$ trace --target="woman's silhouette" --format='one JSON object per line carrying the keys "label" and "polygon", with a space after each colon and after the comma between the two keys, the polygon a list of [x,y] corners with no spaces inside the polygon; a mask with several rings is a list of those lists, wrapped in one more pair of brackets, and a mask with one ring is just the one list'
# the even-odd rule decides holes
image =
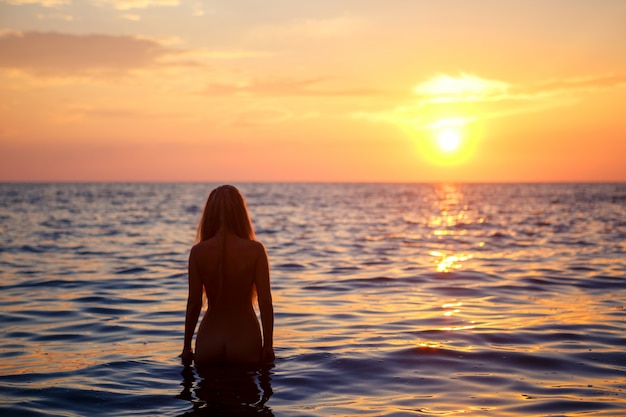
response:
{"label": "woman's silhouette", "polygon": [[[256,240],[243,196],[235,186],[225,185],[213,190],[208,197],[197,232],[198,243],[191,248],[188,265],[189,287],[185,325],[184,346],[181,356],[184,363],[190,363],[193,358],[198,367],[219,362],[251,364],[262,362],[271,362],[275,359],[273,349],[273,325],[274,319],[267,254],[263,245]],[[203,293],[208,301],[207,310],[197,331],[195,356],[192,349],[192,340],[203,302]],[[257,297],[262,323],[262,333],[253,305],[253,297]]]}

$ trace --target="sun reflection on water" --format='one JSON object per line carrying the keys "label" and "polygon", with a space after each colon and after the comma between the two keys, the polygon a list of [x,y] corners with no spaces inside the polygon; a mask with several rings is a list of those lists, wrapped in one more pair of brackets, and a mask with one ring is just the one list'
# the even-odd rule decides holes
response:
{"label": "sun reflection on water", "polygon": [[441,330],[448,331],[454,331],[467,330],[471,330],[475,328],[475,326],[473,325],[465,325],[467,326],[449,327],[445,327],[441,328]]}
{"label": "sun reflection on water", "polygon": [[457,254],[447,255],[437,251],[432,251],[428,253],[432,256],[439,258],[435,261],[436,263],[436,272],[448,272],[462,268],[462,262],[467,261],[473,258],[473,255],[461,253]]}
{"label": "sun reflection on water", "polygon": [[[462,310],[459,308],[463,306],[463,302],[456,301],[454,302],[445,303],[441,306],[443,310],[444,308],[443,316],[448,318],[459,314]],[[440,330],[447,331],[470,330],[475,328],[474,323],[476,322],[471,321],[469,325],[453,326],[447,326],[440,328]]]}
{"label": "sun reflection on water", "polygon": [[460,312],[460,309],[453,307],[460,307],[464,304],[461,302],[457,302],[453,303],[447,303],[442,305],[442,308],[447,309],[454,308],[453,310],[449,310],[444,313],[444,316],[448,316],[447,317],[451,316],[456,313]]}

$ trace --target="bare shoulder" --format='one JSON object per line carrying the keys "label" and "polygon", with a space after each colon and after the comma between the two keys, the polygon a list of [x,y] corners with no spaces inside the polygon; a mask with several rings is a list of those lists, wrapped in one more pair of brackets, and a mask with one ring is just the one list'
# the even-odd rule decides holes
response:
{"label": "bare shoulder", "polygon": [[[260,241],[246,239],[235,237],[231,237],[226,241],[226,246],[231,249],[244,256],[257,258],[261,256],[266,256],[265,246]],[[215,255],[218,251],[219,247],[219,243],[217,239],[212,238],[198,243],[191,247],[190,256],[191,258],[200,257],[204,258],[211,255]]]}
{"label": "bare shoulder", "polygon": [[256,252],[259,256],[266,256],[266,248],[260,241],[252,240],[250,242]]}
{"label": "bare shoulder", "polygon": [[204,241],[199,242],[192,246],[190,253],[190,257],[200,256],[212,251],[216,249],[217,245],[216,241],[213,239],[209,239]]}
{"label": "bare shoulder", "polygon": [[247,253],[251,256],[257,257],[265,253],[265,249],[262,243],[254,240],[244,239],[238,239],[236,245],[239,249],[239,250]]}

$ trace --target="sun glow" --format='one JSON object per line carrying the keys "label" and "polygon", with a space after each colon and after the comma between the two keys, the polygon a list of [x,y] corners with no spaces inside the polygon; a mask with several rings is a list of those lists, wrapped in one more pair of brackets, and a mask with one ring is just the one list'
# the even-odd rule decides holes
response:
{"label": "sun glow", "polygon": [[479,104],[500,100],[510,92],[510,85],[502,81],[485,79],[474,75],[463,73],[457,76],[442,74],[431,78],[415,86],[413,91],[417,98],[417,106],[403,106],[396,108],[393,113],[387,115],[390,119],[400,123],[416,140],[417,149],[420,156],[425,162],[440,166],[453,166],[462,164],[472,159],[483,137],[483,122],[490,117]]}
{"label": "sun glow", "polygon": [[461,141],[461,135],[459,131],[451,128],[447,128],[440,131],[437,135],[437,141],[439,148],[445,152],[450,152],[454,151],[459,148]]}
{"label": "sun glow", "polygon": [[429,159],[442,163],[456,163],[464,160],[468,153],[467,138],[469,119],[459,118],[441,118],[432,123],[428,126],[429,136],[428,140],[431,144],[428,148]]}

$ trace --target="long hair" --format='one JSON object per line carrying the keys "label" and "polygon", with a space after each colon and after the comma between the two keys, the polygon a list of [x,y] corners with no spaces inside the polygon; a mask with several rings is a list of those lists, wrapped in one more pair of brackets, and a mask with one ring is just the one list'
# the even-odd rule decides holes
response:
{"label": "long hair", "polygon": [[[198,227],[196,241],[201,242],[217,236],[218,238],[218,264],[217,297],[221,290],[224,279],[224,263],[226,234],[231,233],[243,239],[256,240],[254,231],[243,196],[236,187],[229,185],[223,185],[213,189],[208,198]],[[257,290],[253,287],[253,299]]]}
{"label": "long hair", "polygon": [[254,231],[248,212],[244,198],[237,188],[231,185],[223,185],[213,189],[207,200],[197,231],[197,241],[200,242],[211,238],[219,234],[223,236],[227,233],[232,233],[241,238],[252,240],[257,240]]}

